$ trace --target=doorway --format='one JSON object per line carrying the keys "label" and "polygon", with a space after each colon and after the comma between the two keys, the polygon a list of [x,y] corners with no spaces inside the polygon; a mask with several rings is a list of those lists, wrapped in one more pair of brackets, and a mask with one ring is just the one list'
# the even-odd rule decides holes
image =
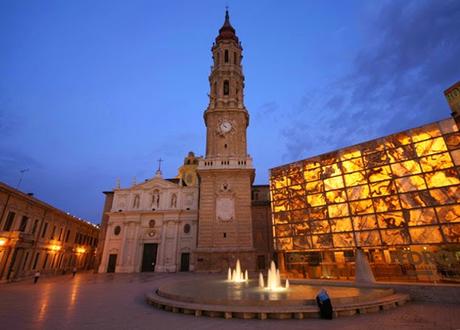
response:
{"label": "doorway", "polygon": [[114,273],[115,271],[116,266],[117,254],[110,254],[109,257],[107,269],[107,273]]}
{"label": "doorway", "polygon": [[181,272],[185,272],[189,271],[190,257],[190,253],[182,253],[181,256],[181,265],[180,270]]}
{"label": "doorway", "polygon": [[148,244],[144,244],[141,273],[142,272],[153,272],[155,269],[158,243],[148,243]]}

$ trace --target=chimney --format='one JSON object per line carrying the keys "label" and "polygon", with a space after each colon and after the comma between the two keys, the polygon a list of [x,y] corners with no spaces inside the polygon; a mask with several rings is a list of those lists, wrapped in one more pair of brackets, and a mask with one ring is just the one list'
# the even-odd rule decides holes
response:
{"label": "chimney", "polygon": [[459,81],[453,85],[443,92],[451,109],[452,114],[451,112],[452,117],[456,120],[456,122],[460,124],[460,81]]}

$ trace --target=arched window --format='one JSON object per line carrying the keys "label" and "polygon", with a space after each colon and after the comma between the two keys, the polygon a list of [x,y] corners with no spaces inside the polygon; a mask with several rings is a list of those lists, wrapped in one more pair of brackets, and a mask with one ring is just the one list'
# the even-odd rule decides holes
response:
{"label": "arched window", "polygon": [[116,226],[114,229],[114,235],[118,236],[119,235],[121,231],[121,227],[120,226]]}
{"label": "arched window", "polygon": [[224,57],[225,64],[226,63],[230,62],[229,61],[229,55],[228,50],[225,50]]}
{"label": "arched window", "polygon": [[227,80],[224,81],[223,90],[223,94],[225,95],[229,95],[229,81]]}

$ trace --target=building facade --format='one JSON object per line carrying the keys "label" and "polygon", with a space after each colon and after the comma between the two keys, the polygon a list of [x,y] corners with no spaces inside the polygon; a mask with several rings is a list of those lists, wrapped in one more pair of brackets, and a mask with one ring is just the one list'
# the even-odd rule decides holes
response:
{"label": "building facade", "polygon": [[236,258],[240,259],[243,267],[254,270],[256,265],[254,248],[251,203],[251,187],[255,174],[251,158],[247,152],[247,144],[246,131],[249,124],[249,115],[244,105],[244,77],[242,69],[242,46],[231,25],[227,10],[224,23],[212,47],[213,63],[209,77],[210,87],[210,95],[209,104],[204,113],[204,119],[207,131],[206,138],[206,155],[199,163],[197,171],[200,183],[199,220],[197,247],[195,251],[196,265],[197,270],[214,271],[222,271],[235,264]]}
{"label": "building facade", "polygon": [[117,188],[112,192],[106,193],[105,211],[103,217],[103,225],[105,232],[101,246],[102,252],[99,268],[99,272],[170,272],[194,270],[195,265],[190,255],[196,246],[196,240],[198,208],[198,187],[196,173],[196,169],[199,159],[195,157],[193,153],[189,153],[179,171],[178,177],[173,179],[164,179],[159,169],[153,178],[127,188]]}
{"label": "building facade", "polygon": [[61,274],[71,270],[75,267],[80,270],[88,270],[93,269],[95,262],[95,253],[98,242],[99,228],[92,224],[74,217],[35,198],[30,194],[26,194],[0,182],[0,282],[11,281],[32,276],[37,270],[44,274]]}
{"label": "building facade", "polygon": [[396,278],[419,280],[446,280],[449,276],[457,278],[460,273],[460,137],[459,126],[453,118],[444,120],[325,154],[271,169],[270,176],[275,247],[285,271],[307,277],[349,277],[353,275],[354,252],[356,248],[365,249],[377,278],[387,279]]}

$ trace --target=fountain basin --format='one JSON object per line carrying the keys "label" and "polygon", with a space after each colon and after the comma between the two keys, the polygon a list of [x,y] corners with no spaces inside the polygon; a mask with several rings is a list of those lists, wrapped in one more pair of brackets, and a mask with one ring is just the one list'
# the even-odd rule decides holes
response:
{"label": "fountain basin", "polygon": [[393,294],[393,289],[374,289],[330,286],[332,287],[317,286],[302,284],[291,284],[289,289],[283,289],[273,292],[267,289],[259,288],[257,280],[250,280],[246,282],[238,283],[231,283],[227,281],[214,279],[206,281],[186,280],[166,284],[158,288],[157,293],[160,297],[183,302],[199,304],[214,305],[239,306],[290,306],[309,305],[316,306],[316,302],[315,298],[320,288],[324,287],[328,292],[331,297],[333,304],[357,303],[387,296]]}

